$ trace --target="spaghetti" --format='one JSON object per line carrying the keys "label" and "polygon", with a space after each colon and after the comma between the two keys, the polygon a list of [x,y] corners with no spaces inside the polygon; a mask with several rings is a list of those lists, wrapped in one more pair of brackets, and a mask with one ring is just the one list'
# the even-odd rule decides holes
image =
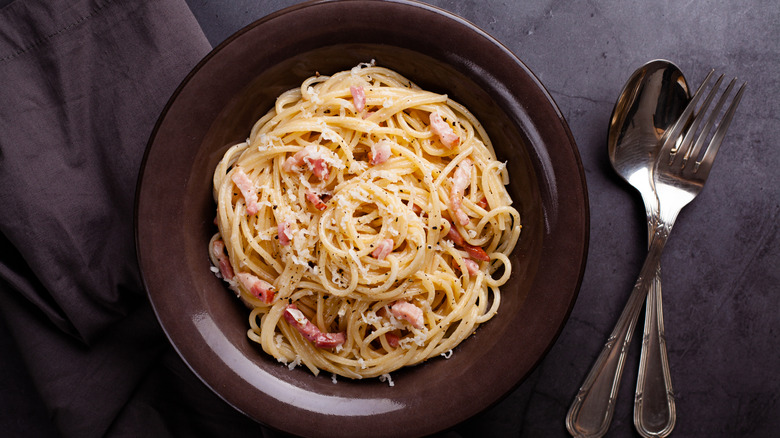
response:
{"label": "spaghetti", "polygon": [[350,378],[385,377],[392,371],[441,355],[450,356],[452,349],[495,315],[500,303],[500,288],[511,275],[510,255],[521,232],[520,218],[505,187],[509,180],[505,163],[498,162],[490,142],[479,122],[465,108],[443,95],[424,91],[394,71],[370,63],[329,76],[315,75],[279,97],[274,108],[256,122],[247,140],[228,149],[214,172],[213,185],[218,231],[208,244],[213,269],[250,309],[248,337],[270,355],[291,367],[303,365],[316,375],[322,370]]}

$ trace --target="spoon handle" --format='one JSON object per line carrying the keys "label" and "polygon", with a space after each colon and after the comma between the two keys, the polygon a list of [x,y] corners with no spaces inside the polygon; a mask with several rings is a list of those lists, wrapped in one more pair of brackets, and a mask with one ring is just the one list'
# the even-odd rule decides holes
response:
{"label": "spoon handle", "polygon": [[656,275],[647,298],[644,332],[638,377],[634,402],[634,423],[638,432],[645,438],[666,437],[671,433],[676,421],[676,411],[665,342],[661,293],[660,270]]}
{"label": "spoon handle", "polygon": [[649,251],[628,301],[605,345],[587,376],[568,412],[566,419],[567,428],[574,437],[601,437],[607,432],[613,415],[618,391],[626,356],[637,321],[660,264],[661,254],[668,238],[674,218],[671,218],[668,226],[661,225],[657,228],[650,245]]}

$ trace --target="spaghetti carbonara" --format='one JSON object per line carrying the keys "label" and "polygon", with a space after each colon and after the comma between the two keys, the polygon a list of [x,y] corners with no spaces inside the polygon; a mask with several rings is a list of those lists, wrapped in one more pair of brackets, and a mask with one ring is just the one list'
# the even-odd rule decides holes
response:
{"label": "spaghetti carbonara", "polygon": [[248,337],[269,354],[290,367],[303,365],[316,375],[321,370],[350,378],[387,377],[391,371],[441,355],[449,357],[455,347],[498,312],[501,287],[511,275],[510,255],[521,231],[520,218],[504,186],[509,182],[505,163],[497,161],[491,144],[480,124],[465,108],[443,95],[425,91],[395,72],[371,63],[329,76],[317,75],[306,79],[300,87],[283,93],[269,112],[255,123],[247,140],[229,148],[215,170],[213,184],[218,231],[208,244],[213,269],[250,309]]}

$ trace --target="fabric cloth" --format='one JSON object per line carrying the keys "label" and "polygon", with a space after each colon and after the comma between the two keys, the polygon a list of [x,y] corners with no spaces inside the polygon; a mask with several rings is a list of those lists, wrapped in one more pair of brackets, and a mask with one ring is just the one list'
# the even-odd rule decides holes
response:
{"label": "fabric cloth", "polygon": [[184,0],[17,0],[0,9],[0,215],[0,347],[0,428],[5,436],[117,437],[122,436],[260,436],[261,427],[227,405],[200,383],[175,354],[158,325],[143,290],[134,250],[133,211],[136,182],[145,147],[158,115],[181,80],[211,48]]}

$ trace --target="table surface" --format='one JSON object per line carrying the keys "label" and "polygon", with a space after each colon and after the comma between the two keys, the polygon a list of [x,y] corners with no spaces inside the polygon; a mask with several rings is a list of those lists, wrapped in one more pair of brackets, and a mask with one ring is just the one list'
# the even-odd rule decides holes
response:
{"label": "table surface", "polygon": [[[780,433],[780,376],[780,351],[776,338],[780,324],[780,235],[778,231],[780,147],[780,7],[775,0],[671,2],[576,1],[440,0],[426,2],[462,16],[496,38],[517,55],[538,77],[552,95],[569,124],[579,149],[587,180],[591,222],[588,262],[579,297],[557,342],[535,371],[509,396],[481,414],[440,435],[448,438],[482,436],[567,437],[564,418],[578,389],[621,312],[646,253],[646,229],[641,197],[613,171],[606,152],[607,128],[614,102],[630,73],[647,61],[659,58],[671,60],[681,68],[692,88],[698,86],[710,69],[748,82],[748,87],[705,189],[681,214],[663,257],[664,323],[678,416],[674,437],[773,437]],[[300,2],[291,0],[186,0],[213,47],[249,23],[270,13]],[[633,396],[639,358],[639,343],[632,343],[609,436],[638,437],[633,425]],[[17,369],[16,359],[10,356],[2,369]],[[37,422],[36,417],[17,421]]]}
{"label": "table surface", "polygon": [[[590,1],[586,2],[473,0],[469,1],[441,0],[426,2],[464,17],[506,45],[536,74],[554,98],[571,127],[584,164],[591,210],[591,237],[588,262],[580,293],[568,322],[552,350],[528,380],[502,402],[450,432],[452,436],[487,433],[491,436],[568,436],[563,421],[572,400],[621,311],[647,251],[644,212],[639,195],[613,172],[606,152],[607,125],[615,101],[627,77],[644,62],[660,57],[679,65],[691,87],[696,88],[710,69],[748,82],[747,90],[704,191],[681,214],[663,257],[666,340],[678,415],[675,436],[772,436],[780,430],[778,329],[779,201],[780,134],[778,119],[780,112],[780,8],[774,1],[648,2]],[[213,46],[259,17],[299,2],[241,0],[221,1],[187,0]],[[633,397],[640,347],[635,341],[629,355],[609,436],[638,436],[633,427]]]}

